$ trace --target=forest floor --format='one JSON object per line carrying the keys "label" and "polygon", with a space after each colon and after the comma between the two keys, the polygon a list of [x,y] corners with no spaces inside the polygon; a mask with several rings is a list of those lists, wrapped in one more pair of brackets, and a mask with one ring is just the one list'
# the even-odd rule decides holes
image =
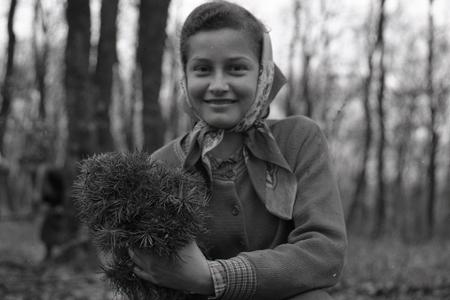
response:
{"label": "forest floor", "polygon": [[[417,299],[424,300],[450,299],[450,241],[434,240],[426,243],[406,245],[392,238],[373,241],[350,236],[347,262],[340,283],[330,291],[336,300],[393,299],[410,300]],[[68,258],[43,264],[44,248],[39,239],[40,219],[33,220],[9,221],[0,219],[0,300],[93,300],[122,299],[113,293],[98,271],[98,261],[89,254],[72,253]]]}

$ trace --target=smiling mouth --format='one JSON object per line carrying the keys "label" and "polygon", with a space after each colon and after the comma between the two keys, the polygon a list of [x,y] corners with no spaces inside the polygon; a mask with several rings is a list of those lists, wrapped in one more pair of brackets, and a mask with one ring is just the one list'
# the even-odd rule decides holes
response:
{"label": "smiling mouth", "polygon": [[229,99],[212,99],[206,100],[206,99],[203,101],[209,104],[216,105],[222,105],[231,104],[237,102],[237,100]]}

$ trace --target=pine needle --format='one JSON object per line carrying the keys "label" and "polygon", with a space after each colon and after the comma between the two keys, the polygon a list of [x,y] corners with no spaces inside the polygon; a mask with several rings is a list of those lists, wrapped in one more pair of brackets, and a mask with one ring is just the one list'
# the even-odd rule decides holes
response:
{"label": "pine needle", "polygon": [[144,299],[184,299],[185,295],[178,291],[155,286],[135,276],[133,272],[127,248],[139,248],[148,249],[161,256],[177,259],[177,251],[204,232],[206,216],[205,209],[208,199],[207,188],[203,181],[178,169],[169,168],[161,162],[150,160],[149,155],[143,152],[123,153],[113,152],[93,156],[80,162],[80,174],[74,184],[74,195],[81,221],[89,228],[93,242],[99,250],[110,255],[111,259],[103,268],[104,273],[116,291],[127,295],[131,300]]}

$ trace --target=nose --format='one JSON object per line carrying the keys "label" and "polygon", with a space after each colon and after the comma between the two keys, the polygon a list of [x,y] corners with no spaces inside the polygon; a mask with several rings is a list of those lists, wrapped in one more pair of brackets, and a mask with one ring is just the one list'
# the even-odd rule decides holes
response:
{"label": "nose", "polygon": [[208,90],[209,91],[214,94],[220,94],[225,93],[229,90],[229,86],[227,81],[226,78],[222,72],[216,72],[213,77],[209,85]]}

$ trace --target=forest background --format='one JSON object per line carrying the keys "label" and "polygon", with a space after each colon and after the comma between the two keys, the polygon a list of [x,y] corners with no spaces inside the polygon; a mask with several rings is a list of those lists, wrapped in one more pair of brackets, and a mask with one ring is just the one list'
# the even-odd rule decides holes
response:
{"label": "forest background", "polygon": [[[337,299],[443,299],[450,297],[450,33],[450,2],[443,0],[368,0],[361,1],[300,0],[242,0],[237,2],[250,10],[271,29],[275,60],[288,78],[288,82],[271,106],[271,119],[302,113],[318,122],[327,136],[340,187],[349,234],[349,253],[342,281],[331,291]],[[77,163],[82,159],[100,152],[139,150],[150,152],[189,129],[190,121],[182,108],[182,96],[179,89],[180,71],[177,59],[177,39],[182,22],[192,8],[205,1],[157,0],[7,0],[0,5],[0,299],[109,299],[113,296],[110,289],[95,271],[95,258],[82,230],[73,231],[69,220],[73,212],[69,188],[77,173]],[[42,238],[43,223],[52,206],[42,201],[43,177],[48,170],[59,170],[65,185],[63,210],[68,217],[46,235],[58,236],[51,242],[57,251],[53,257],[45,259],[47,241]]]}

